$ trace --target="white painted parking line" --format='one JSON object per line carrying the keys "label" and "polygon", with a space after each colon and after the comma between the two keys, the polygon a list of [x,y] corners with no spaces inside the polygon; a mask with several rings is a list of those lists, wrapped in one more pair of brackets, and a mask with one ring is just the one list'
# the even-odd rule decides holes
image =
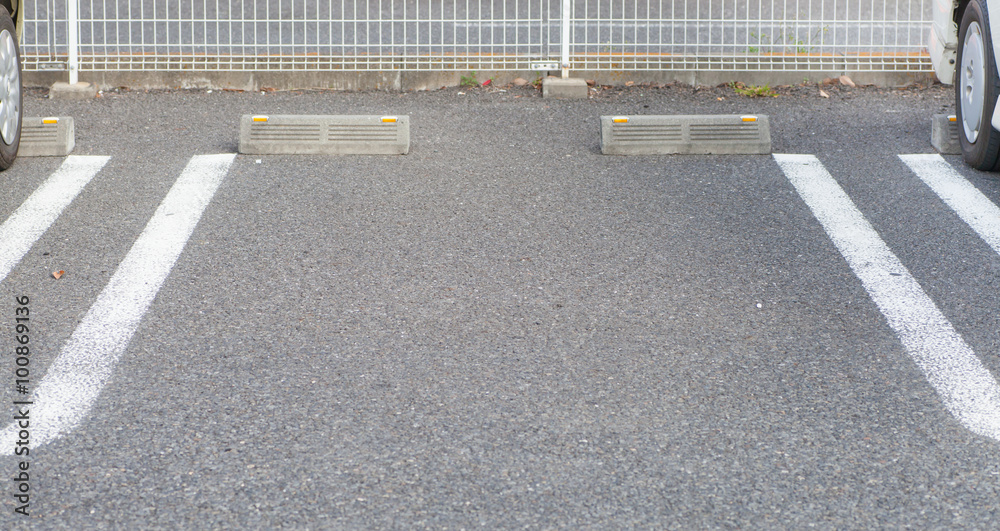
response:
{"label": "white painted parking line", "polygon": [[0,281],[6,278],[23,257],[79,193],[102,168],[110,158],[102,156],[68,156],[58,170],[54,173],[38,188],[21,205],[0,227]]}
{"label": "white painted parking line", "polygon": [[946,407],[962,424],[975,433],[1000,440],[1000,386],[944,316],[816,157],[809,155],[784,155],[775,154],[774,158],[846,260],[901,341],[906,350],[941,397]]}
{"label": "white painted parking line", "polygon": [[[188,164],[106,286],[35,389],[31,412],[31,448],[53,441],[73,429],[86,415],[111,376],[115,366],[161,286],[166,279],[204,211],[227,172],[234,158],[234,154],[196,156]],[[18,429],[11,423],[0,434],[0,455],[13,454]]]}
{"label": "white painted parking line", "polygon": [[925,183],[967,224],[996,252],[1000,255],[1000,209],[966,179],[963,177],[938,154],[915,154],[913,155],[899,155],[900,159],[907,164],[916,175]]}

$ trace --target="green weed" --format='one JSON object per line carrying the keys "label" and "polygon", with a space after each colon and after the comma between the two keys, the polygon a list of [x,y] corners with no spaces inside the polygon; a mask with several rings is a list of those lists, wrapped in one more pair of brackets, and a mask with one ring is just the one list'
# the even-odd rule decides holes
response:
{"label": "green weed", "polygon": [[463,87],[475,87],[479,86],[475,71],[471,71],[469,76],[461,76],[460,81],[460,85]]}
{"label": "green weed", "polygon": [[755,98],[758,97],[777,97],[777,95],[769,86],[769,84],[761,85],[746,85],[740,82],[733,82],[728,85],[738,94],[747,97]]}

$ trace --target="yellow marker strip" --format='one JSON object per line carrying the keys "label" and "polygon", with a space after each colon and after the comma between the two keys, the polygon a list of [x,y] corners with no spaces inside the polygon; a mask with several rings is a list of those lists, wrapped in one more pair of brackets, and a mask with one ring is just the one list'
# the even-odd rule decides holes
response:
{"label": "yellow marker strip", "polygon": [[620,117],[613,117],[612,120],[613,123],[627,123],[629,119],[627,118],[629,117],[624,117],[618,116]]}
{"label": "yellow marker strip", "polygon": [[744,116],[741,118],[743,122],[755,122],[757,121],[757,117],[755,116]]}
{"label": "yellow marker strip", "polygon": [[954,122],[957,121],[957,116],[955,115],[951,115],[947,117],[950,122]]}
{"label": "yellow marker strip", "polygon": [[382,123],[396,123],[397,121],[397,117],[393,116],[386,116],[381,118]]}
{"label": "yellow marker strip", "polygon": [[58,122],[58,118],[54,117],[48,117],[42,119],[42,123],[45,124],[57,124]]}
{"label": "yellow marker strip", "polygon": [[253,116],[252,119],[253,122],[266,122],[268,121],[268,117],[266,116]]}

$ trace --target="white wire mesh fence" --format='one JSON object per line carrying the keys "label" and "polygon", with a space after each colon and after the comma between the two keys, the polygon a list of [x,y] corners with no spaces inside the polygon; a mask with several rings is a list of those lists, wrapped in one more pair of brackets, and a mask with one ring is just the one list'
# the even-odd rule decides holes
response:
{"label": "white wire mesh fence", "polygon": [[792,70],[931,71],[924,44],[930,27],[931,0],[816,0],[726,1],[720,0],[644,2],[615,2],[588,0],[575,3],[572,65],[576,68],[587,70]]}
{"label": "white wire mesh fence", "polygon": [[[930,0],[632,0],[231,0],[77,0],[79,71],[154,70],[282,71],[483,70],[527,70],[540,61],[559,61],[562,42],[568,41],[570,69],[583,70],[807,70],[931,71],[924,44],[930,26]],[[70,46],[65,0],[27,0],[22,48],[25,70],[66,69]],[[563,5],[569,4],[569,26],[563,26]]]}

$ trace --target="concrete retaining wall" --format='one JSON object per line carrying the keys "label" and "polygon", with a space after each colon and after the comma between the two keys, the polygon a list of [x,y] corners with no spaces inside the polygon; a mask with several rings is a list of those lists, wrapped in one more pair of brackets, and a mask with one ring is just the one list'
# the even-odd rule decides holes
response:
{"label": "concrete retaining wall", "polygon": [[[246,90],[265,90],[326,89],[352,91],[420,91],[459,86],[462,76],[470,76],[471,72],[423,72],[401,71],[363,72],[303,72],[110,71],[106,72],[80,72],[80,81],[95,83],[100,90],[124,87],[132,89],[175,89],[200,88]],[[678,82],[694,86],[703,85],[714,86],[738,80],[749,85],[794,85],[804,81],[815,82],[842,75],[844,71],[799,72],[793,71],[770,72],[670,71],[573,71],[570,76],[595,81],[600,85],[623,85],[627,83],[665,83]],[[860,72],[846,72],[858,84],[891,87],[933,83],[935,79],[932,73],[894,72]],[[520,77],[532,82],[545,73],[530,71],[480,71],[474,74],[479,83],[491,78],[497,84],[506,84]],[[67,81],[67,72],[23,72],[24,85],[30,87],[48,87],[58,81]]]}

